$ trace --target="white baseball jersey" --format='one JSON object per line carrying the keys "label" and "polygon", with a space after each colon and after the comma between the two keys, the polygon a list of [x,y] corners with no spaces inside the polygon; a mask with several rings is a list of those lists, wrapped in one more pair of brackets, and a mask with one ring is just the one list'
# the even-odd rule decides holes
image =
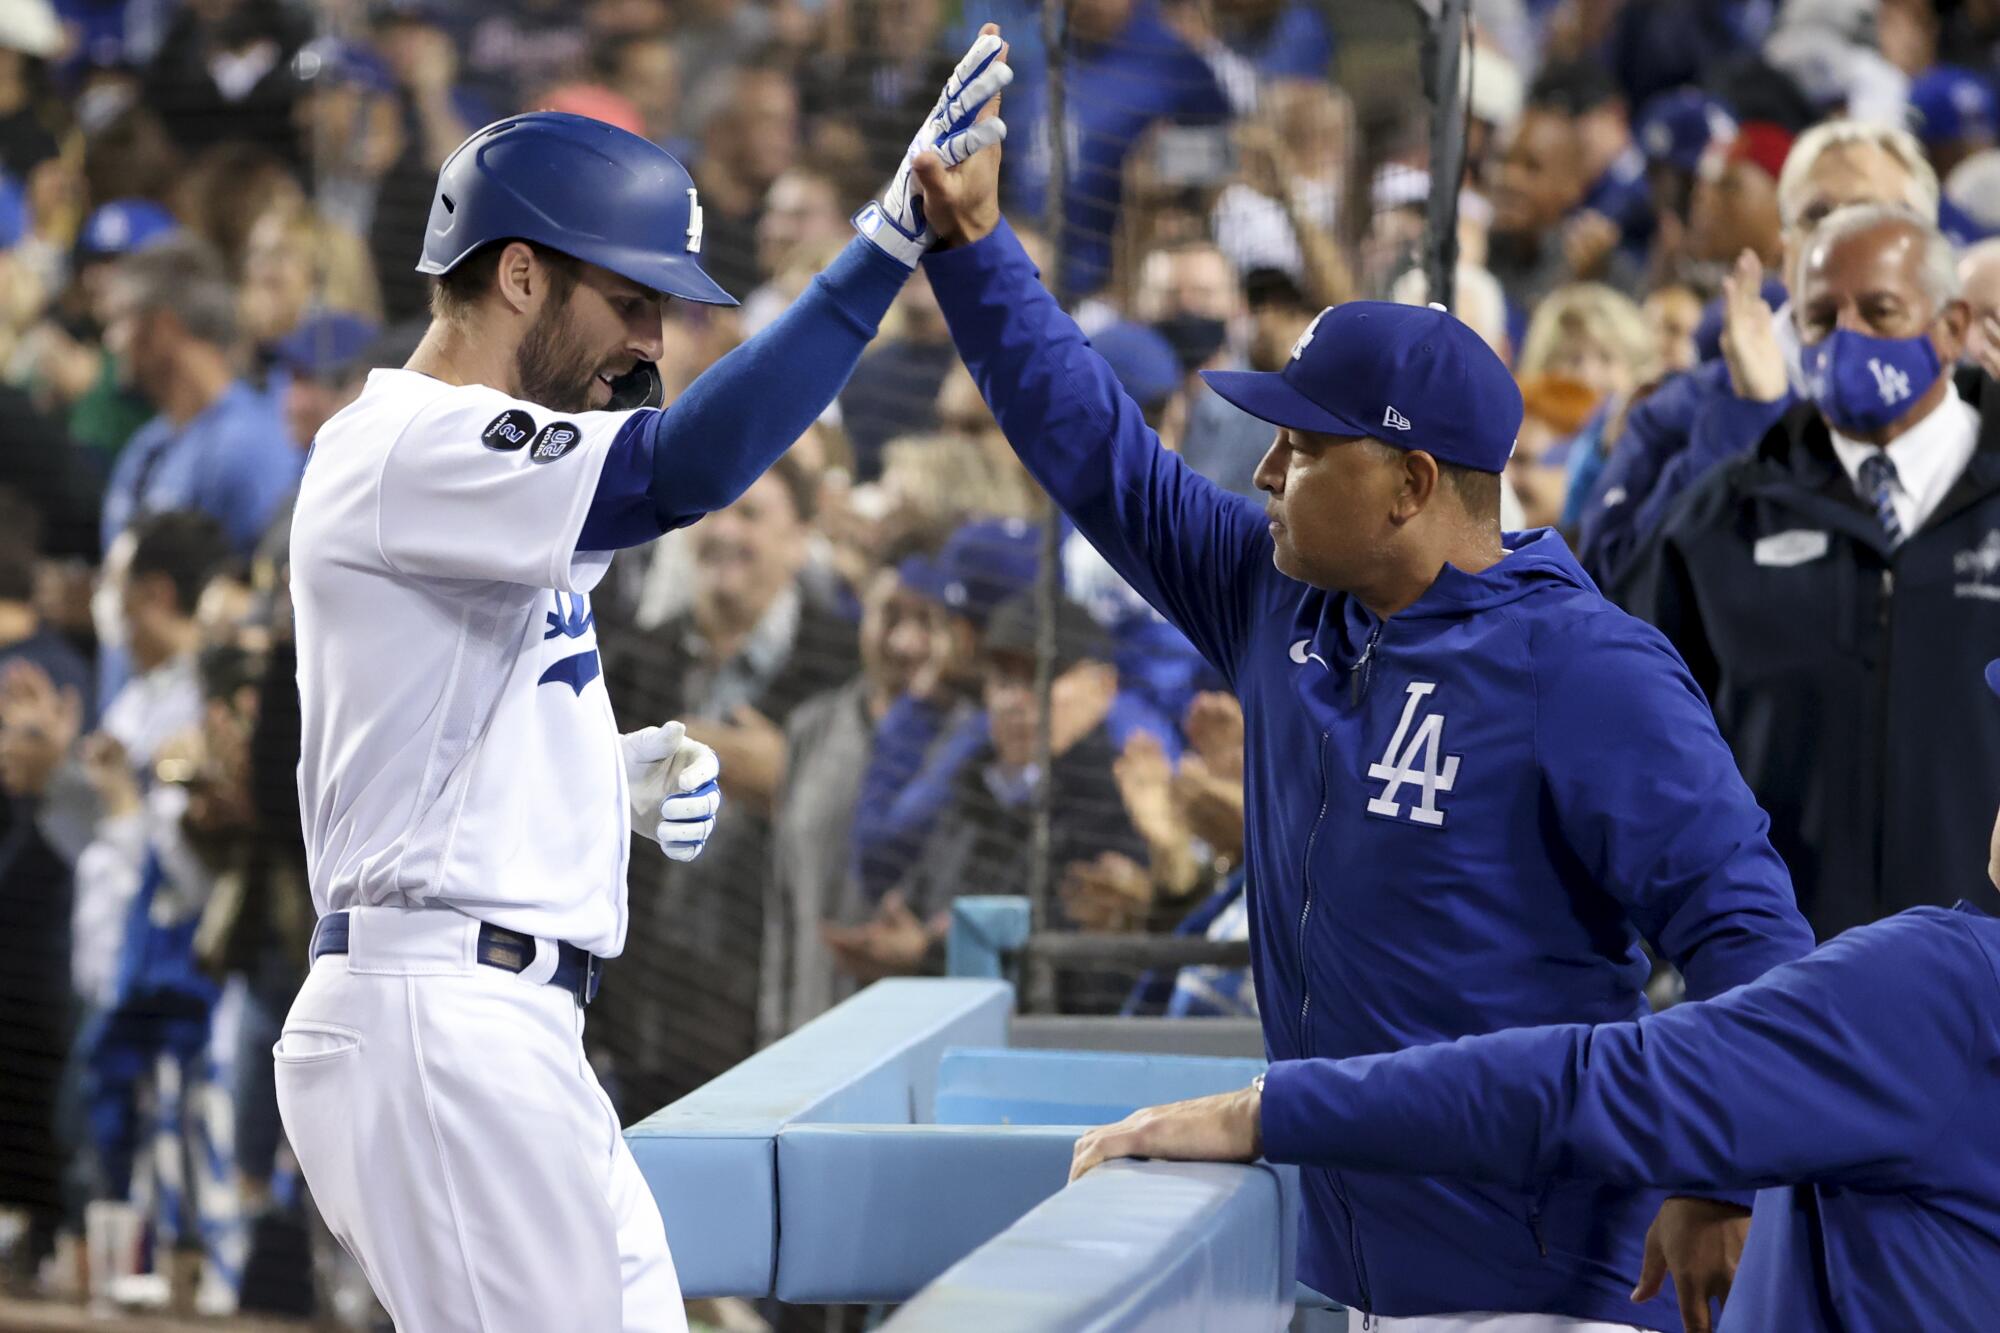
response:
{"label": "white baseball jersey", "polygon": [[484,386],[452,386],[411,370],[375,369],[358,399],[321,428],[298,497],[291,544],[303,728],[299,784],[311,889],[319,913],[356,906],[451,907],[491,924],[616,956],[625,942],[629,812],[617,730],[601,671],[588,593],[606,571],[611,553],[576,550],[608,457],[619,452],[631,473],[630,443],[618,435],[636,413],[555,413]]}

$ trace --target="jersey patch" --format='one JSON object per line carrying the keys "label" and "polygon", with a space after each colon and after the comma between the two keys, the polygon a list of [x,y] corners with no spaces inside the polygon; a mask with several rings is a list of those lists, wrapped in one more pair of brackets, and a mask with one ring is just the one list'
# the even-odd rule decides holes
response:
{"label": "jersey patch", "polygon": [[481,433],[481,441],[487,448],[499,451],[512,451],[523,447],[536,432],[536,423],[526,411],[519,409],[509,409],[492,420]]}
{"label": "jersey patch", "polygon": [[535,436],[529,455],[531,463],[541,464],[555,461],[565,456],[581,438],[579,429],[572,422],[556,421],[547,425]]}

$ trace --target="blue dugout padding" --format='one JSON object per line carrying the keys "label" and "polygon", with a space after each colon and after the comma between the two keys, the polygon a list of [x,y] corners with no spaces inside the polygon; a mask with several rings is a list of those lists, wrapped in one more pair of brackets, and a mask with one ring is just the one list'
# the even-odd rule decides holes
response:
{"label": "blue dugout padding", "polygon": [[[1164,1055],[1008,1049],[1003,1045],[1013,994],[1000,982],[948,979],[882,982],[626,1133],[635,1157],[659,1201],[686,1295],[772,1296],[799,1303],[908,1301],[968,1255],[1020,1241],[1022,1219],[1065,1218],[1075,1203],[1058,1208],[1076,1134],[1146,1105],[1242,1087],[1262,1068],[1262,1061]],[[1126,1291],[1140,1313],[1194,1300],[1198,1309],[1275,1311],[1291,1299],[1289,1242],[1296,1202],[1269,1193],[1273,1179],[1289,1190],[1289,1174],[1261,1167],[1224,1169],[1234,1175],[1177,1177],[1181,1185],[1130,1184],[1166,1231],[1135,1231],[1125,1244],[1175,1246],[1169,1267],[1186,1286]],[[1107,1297],[1064,1293],[1096,1311]],[[1192,1268],[1182,1249],[1210,1257]],[[1243,1256],[1261,1248],[1263,1268]]]}
{"label": "blue dugout padding", "polygon": [[1105,1165],[1042,1204],[996,1238],[947,1270],[883,1326],[890,1333],[1132,1333],[1139,1330],[1275,1330],[1287,1327],[1293,1315],[1298,1186],[1295,1169],[1269,1166],[1118,1162]]}
{"label": "blue dugout padding", "polygon": [[778,1134],[793,1123],[902,1125],[930,1118],[937,1067],[947,1045],[992,1045],[1003,1041],[1013,993],[1002,982],[910,979],[880,982],[677,1102],[626,1130],[628,1144],[660,1206],[685,1293],[690,1297],[772,1295],[778,1277]]}

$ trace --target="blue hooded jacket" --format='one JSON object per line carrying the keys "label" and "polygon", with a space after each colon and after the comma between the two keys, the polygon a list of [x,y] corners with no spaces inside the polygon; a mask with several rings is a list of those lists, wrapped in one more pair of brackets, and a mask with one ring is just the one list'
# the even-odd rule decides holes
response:
{"label": "blue hooded jacket", "polygon": [[2000,1308],[2000,1159],[1991,1148],[2000,1102],[2000,921],[1962,902],[1956,909],[1921,907],[1845,933],[1814,954],[1708,1003],[1688,1004],[1633,1024],[1515,1030],[1383,1057],[1274,1064],[1267,1075],[1262,1112],[1264,1147],[1271,1160],[1468,1176],[1523,1188],[1556,1177],[1695,1190],[1758,1185],[1753,1227],[1719,1326],[1723,1333],[1833,1333],[1837,1330],[1990,1329]]}
{"label": "blue hooded jacket", "polygon": [[[1348,595],[1316,589],[1278,573],[1260,508],[1200,477],[1160,443],[1042,285],[1006,224],[978,244],[931,254],[924,262],[957,345],[1023,463],[1120,574],[1190,638],[1241,698],[1246,718],[1246,842],[1253,969],[1271,1059],[1368,1055],[1524,1025],[1630,1020],[1645,1012],[1643,935],[1682,969],[1695,996],[1719,994],[1811,949],[1785,870],[1700,694],[1663,636],[1606,603],[1553,532],[1509,534],[1509,556],[1476,576],[1447,566],[1420,601],[1385,623]],[[1306,1169],[1299,1277],[1350,1306],[1386,1315],[1522,1310],[1680,1329],[1671,1301],[1632,1304],[1644,1234],[1664,1196],[1653,1191],[1564,1180],[1529,1187]]]}

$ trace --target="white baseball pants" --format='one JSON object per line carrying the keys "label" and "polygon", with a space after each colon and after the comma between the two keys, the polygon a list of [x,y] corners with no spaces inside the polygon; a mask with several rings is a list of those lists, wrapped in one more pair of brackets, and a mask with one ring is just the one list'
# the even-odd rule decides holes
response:
{"label": "white baseball pants", "polygon": [[551,1330],[686,1333],[686,1317],[661,1217],[582,1049],[583,1012],[568,991],[543,983],[557,963],[554,945],[538,941],[536,962],[518,976],[474,961],[478,922],[457,912],[364,908],[350,911],[350,952],[316,960],[274,1047],[278,1099],[286,1132],[324,1221],[359,1263],[401,1333],[547,1333]]}

